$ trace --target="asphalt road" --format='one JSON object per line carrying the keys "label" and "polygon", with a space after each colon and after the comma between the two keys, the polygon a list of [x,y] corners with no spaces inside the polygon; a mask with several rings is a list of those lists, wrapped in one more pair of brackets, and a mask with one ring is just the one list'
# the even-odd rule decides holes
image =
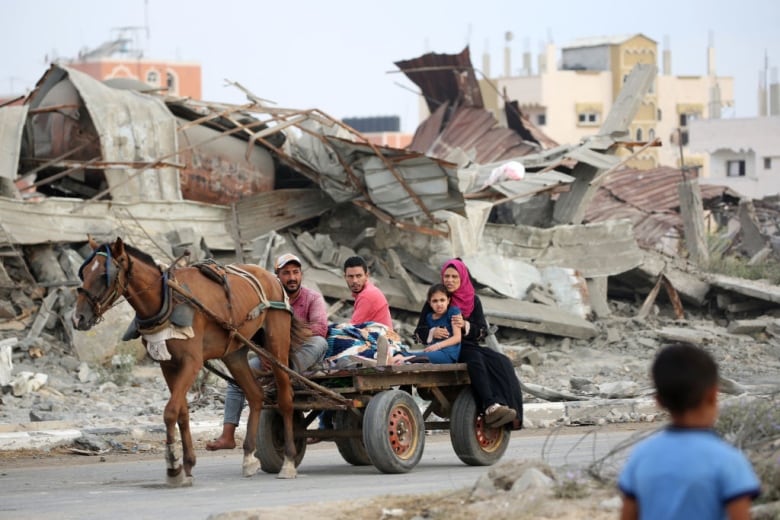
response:
{"label": "asphalt road", "polygon": [[[465,466],[455,455],[447,434],[426,436],[425,450],[420,464],[409,473],[392,475],[382,474],[372,466],[357,467],[344,463],[333,443],[326,442],[308,447],[296,480],[282,480],[261,472],[250,478],[241,477],[241,450],[214,452],[199,451],[193,487],[170,489],[165,486],[165,467],[162,454],[157,458],[122,457],[119,461],[100,462],[100,457],[74,457],[47,462],[38,460],[34,465],[12,464],[0,469],[0,519],[30,519],[53,518],[61,519],[108,518],[115,520],[134,519],[204,519],[212,514],[261,507],[288,505],[391,494],[415,494],[471,487],[488,468]],[[536,430],[515,432],[503,460],[520,459],[542,459],[556,467],[565,465],[584,466],[636,432],[629,428],[608,431],[602,430],[586,435],[584,429],[569,428],[552,437],[549,431]]]}

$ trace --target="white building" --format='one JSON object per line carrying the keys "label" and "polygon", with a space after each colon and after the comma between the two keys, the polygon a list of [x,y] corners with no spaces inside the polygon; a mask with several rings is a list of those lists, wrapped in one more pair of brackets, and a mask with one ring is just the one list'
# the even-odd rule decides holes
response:
{"label": "white building", "polygon": [[702,183],[725,185],[747,197],[758,199],[771,195],[780,194],[780,116],[726,119],[714,120],[696,120],[689,123],[689,149],[695,153],[704,153],[709,155],[709,176],[701,179]]}

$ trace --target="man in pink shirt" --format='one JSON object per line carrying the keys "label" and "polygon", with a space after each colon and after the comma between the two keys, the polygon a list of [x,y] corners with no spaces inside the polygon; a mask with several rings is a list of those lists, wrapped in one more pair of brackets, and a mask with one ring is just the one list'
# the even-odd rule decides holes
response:
{"label": "man in pink shirt", "polygon": [[[312,334],[300,348],[290,352],[290,365],[295,371],[302,372],[323,359],[328,347],[326,338],[328,329],[326,304],[322,295],[316,291],[303,286],[302,264],[299,258],[292,254],[283,254],[276,260],[275,271],[285,290],[295,317],[306,323]],[[235,448],[235,434],[245,401],[243,391],[233,383],[229,383],[225,398],[223,429],[220,437],[206,444],[206,449],[210,451]],[[256,370],[260,370],[260,359],[255,357],[250,360],[250,366]]]}
{"label": "man in pink shirt", "polygon": [[354,256],[347,259],[344,264],[344,276],[347,284],[350,289],[355,300],[353,313],[350,323],[354,325],[370,321],[380,323],[387,326],[389,331],[393,329],[392,321],[387,300],[383,293],[370,282],[367,264],[361,256]]}

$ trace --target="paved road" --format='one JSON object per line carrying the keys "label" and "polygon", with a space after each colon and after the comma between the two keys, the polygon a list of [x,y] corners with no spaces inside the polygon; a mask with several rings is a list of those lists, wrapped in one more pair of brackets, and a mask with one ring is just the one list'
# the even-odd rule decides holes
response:
{"label": "paved road", "polygon": [[[199,452],[194,484],[192,488],[169,489],[164,486],[164,458],[138,460],[129,456],[118,462],[100,462],[98,457],[74,457],[68,461],[30,467],[7,467],[0,470],[0,519],[32,519],[51,518],[64,519],[109,518],[113,520],[165,518],[169,520],[207,518],[210,514],[259,507],[348,499],[358,493],[362,496],[390,494],[409,494],[461,489],[472,485],[488,468],[465,466],[455,455],[449,442],[449,435],[428,435],[422,461],[411,473],[386,476],[372,467],[354,467],[343,462],[334,444],[326,442],[309,447],[299,469],[297,480],[278,480],[272,475],[260,473],[250,478],[240,477],[241,450],[226,452]],[[635,433],[630,430],[601,432],[584,437],[582,429],[570,428],[554,438],[539,430],[515,432],[503,460],[543,458],[555,467],[567,464],[584,465]]]}

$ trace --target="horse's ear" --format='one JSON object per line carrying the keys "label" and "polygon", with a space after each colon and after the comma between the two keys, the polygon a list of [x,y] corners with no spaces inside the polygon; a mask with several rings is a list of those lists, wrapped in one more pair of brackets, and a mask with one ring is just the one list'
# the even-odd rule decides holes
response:
{"label": "horse's ear", "polygon": [[122,240],[119,236],[112,245],[112,251],[114,258],[118,258],[124,254],[124,245]]}
{"label": "horse's ear", "polygon": [[94,250],[96,250],[99,246],[99,245],[89,233],[88,235],[88,243],[90,247]]}

